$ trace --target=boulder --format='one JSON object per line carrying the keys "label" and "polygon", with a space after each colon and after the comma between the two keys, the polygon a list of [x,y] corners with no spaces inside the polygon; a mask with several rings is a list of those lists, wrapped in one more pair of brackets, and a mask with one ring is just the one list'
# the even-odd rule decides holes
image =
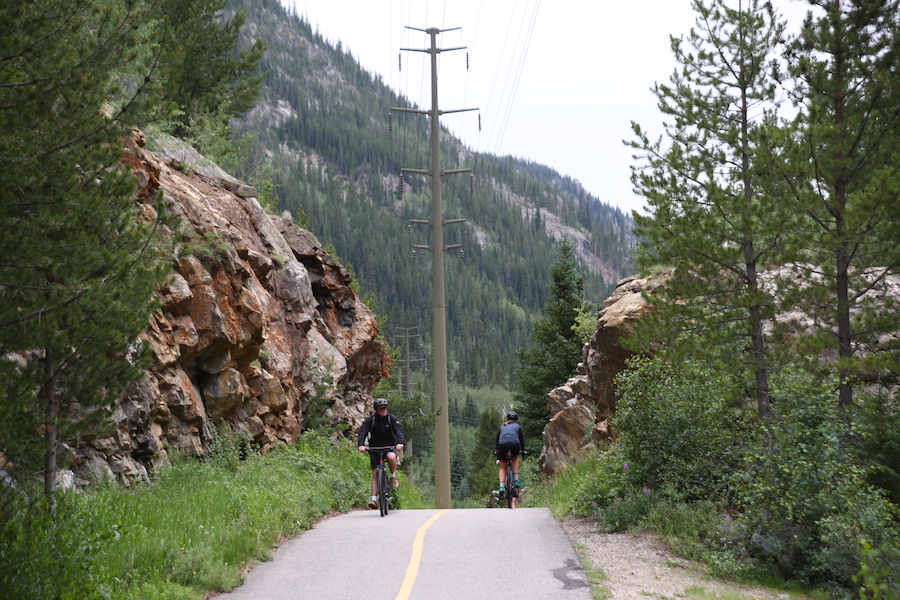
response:
{"label": "boulder", "polygon": [[611,435],[605,420],[614,412],[616,401],[615,376],[625,368],[626,361],[634,355],[622,346],[621,342],[630,335],[636,322],[650,313],[651,308],[644,294],[653,295],[671,277],[668,271],[645,278],[629,277],[619,281],[614,291],[598,310],[598,322],[593,334],[583,350],[583,361],[578,368],[578,375],[548,394],[547,402],[553,416],[543,431],[544,448],[538,462],[543,474],[552,474],[565,467],[583,448],[607,441]]}

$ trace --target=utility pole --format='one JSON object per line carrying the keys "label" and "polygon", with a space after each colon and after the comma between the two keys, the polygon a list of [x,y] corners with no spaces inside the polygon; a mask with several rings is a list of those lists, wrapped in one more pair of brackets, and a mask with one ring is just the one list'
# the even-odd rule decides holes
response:
{"label": "utility pole", "polygon": [[437,57],[440,52],[465,49],[465,47],[438,49],[436,43],[436,34],[460,28],[442,30],[435,28],[422,29],[407,27],[429,34],[431,42],[429,50],[404,48],[400,50],[423,52],[431,54],[431,82],[432,106],[430,111],[395,107],[390,110],[429,115],[431,127],[430,143],[431,147],[431,170],[404,168],[400,171],[431,176],[432,193],[432,216],[430,220],[410,220],[410,223],[426,224],[432,227],[432,245],[414,247],[431,250],[433,255],[433,321],[434,407],[438,414],[435,430],[435,507],[439,509],[451,509],[451,494],[446,341],[446,320],[444,278],[444,251],[461,245],[445,246],[443,240],[443,227],[448,224],[466,222],[462,219],[444,220],[442,213],[441,180],[442,175],[468,172],[472,169],[440,170],[440,133],[439,118],[442,114],[475,110],[475,108],[440,111],[438,107],[437,78]]}

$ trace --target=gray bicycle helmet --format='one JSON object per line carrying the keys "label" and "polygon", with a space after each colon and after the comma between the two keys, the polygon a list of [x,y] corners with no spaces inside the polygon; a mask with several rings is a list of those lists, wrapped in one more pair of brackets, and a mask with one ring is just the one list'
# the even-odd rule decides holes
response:
{"label": "gray bicycle helmet", "polygon": [[386,399],[382,398],[377,398],[374,402],[374,408],[376,409],[389,406],[388,405],[388,403]]}
{"label": "gray bicycle helmet", "polygon": [[509,421],[517,421],[518,419],[518,414],[515,412],[509,412],[506,416],[506,420]]}

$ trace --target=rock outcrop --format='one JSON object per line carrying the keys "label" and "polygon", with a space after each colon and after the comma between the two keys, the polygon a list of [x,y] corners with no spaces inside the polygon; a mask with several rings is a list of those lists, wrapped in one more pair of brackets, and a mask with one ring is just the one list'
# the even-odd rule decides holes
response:
{"label": "rock outcrop", "polygon": [[137,133],[125,156],[139,180],[143,197],[153,197],[161,190],[169,209],[180,218],[181,231],[169,233],[186,241],[166,285],[159,292],[162,303],[142,335],[153,351],[153,367],[121,400],[114,414],[115,433],[108,437],[85,436],[71,452],[75,474],[82,479],[111,476],[126,484],[135,479],[147,479],[148,472],[174,455],[202,455],[208,451],[212,425],[228,424],[264,450],[279,440],[296,441],[311,417],[332,424],[347,424],[355,428],[361,423],[371,390],[385,373],[385,353],[374,314],[353,294],[349,272],[324,251],[315,236],[286,220],[266,213],[254,197],[255,190],[229,176],[176,140],[164,137],[155,154],[144,149],[144,137]]}
{"label": "rock outcrop", "polygon": [[549,393],[547,401],[553,415],[543,432],[544,449],[539,459],[540,470],[546,474],[552,474],[563,468],[582,448],[602,443],[611,437],[606,420],[614,410],[616,402],[614,377],[625,368],[625,362],[634,355],[622,346],[621,341],[629,336],[636,321],[646,316],[651,309],[643,294],[653,295],[668,279],[670,273],[664,272],[646,278],[630,277],[619,281],[614,291],[598,310],[598,324],[590,340],[583,348],[583,361],[579,366],[578,375]]}
{"label": "rock outcrop", "polygon": [[[652,296],[668,283],[672,271],[665,271],[646,278],[629,277],[620,281],[612,294],[601,306],[598,312],[598,324],[589,342],[585,347],[577,376],[549,393],[547,402],[553,416],[543,431],[544,449],[538,461],[544,474],[555,473],[569,462],[584,448],[604,442],[610,435],[607,419],[615,409],[616,397],[614,382],[616,375],[623,370],[632,353],[621,346],[621,341],[632,333],[635,322],[647,316],[651,308],[645,296]],[[821,315],[811,315],[797,309],[776,315],[774,320],[782,329],[778,334],[781,343],[793,344],[800,338],[820,330],[835,330],[835,324],[822,319]],[[878,286],[862,295],[860,299],[878,311],[887,303],[900,302],[900,276],[881,274]],[[760,274],[764,286],[775,295],[778,281],[805,281],[813,269],[803,265],[786,265]],[[890,332],[857,347],[858,352],[884,353],[900,339],[900,332]],[[825,351],[818,355],[823,364],[833,363],[838,358],[835,351]],[[767,323],[766,333],[776,334],[773,323]]]}

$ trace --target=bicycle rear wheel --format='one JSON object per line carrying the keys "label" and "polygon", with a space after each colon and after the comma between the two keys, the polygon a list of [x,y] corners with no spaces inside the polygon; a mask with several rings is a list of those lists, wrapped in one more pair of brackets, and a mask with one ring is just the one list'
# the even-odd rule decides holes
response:
{"label": "bicycle rear wheel", "polygon": [[517,495],[517,491],[513,483],[513,470],[511,464],[511,459],[507,459],[506,476],[506,500],[508,508],[513,508],[513,500]]}
{"label": "bicycle rear wheel", "polygon": [[382,517],[388,514],[389,508],[389,500],[388,496],[390,491],[386,470],[380,468],[378,476],[378,500],[380,512]]}

